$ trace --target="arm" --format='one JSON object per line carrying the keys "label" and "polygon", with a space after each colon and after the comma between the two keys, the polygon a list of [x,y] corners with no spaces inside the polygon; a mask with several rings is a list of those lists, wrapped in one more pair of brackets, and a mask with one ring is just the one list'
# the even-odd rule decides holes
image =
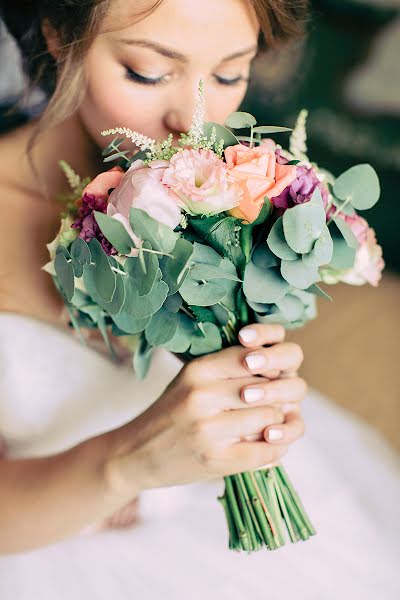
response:
{"label": "arm", "polygon": [[126,494],[114,491],[114,487],[108,484],[107,475],[107,459],[112,439],[111,431],[88,440],[62,453],[50,457],[12,460],[0,459],[0,555],[16,553],[53,543],[76,533],[95,520],[105,518],[139,493],[133,483]]}

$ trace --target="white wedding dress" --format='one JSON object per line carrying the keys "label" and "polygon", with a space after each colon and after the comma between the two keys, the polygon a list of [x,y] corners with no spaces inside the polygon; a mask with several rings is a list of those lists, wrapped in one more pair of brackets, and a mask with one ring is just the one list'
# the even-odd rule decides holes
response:
{"label": "white wedding dress", "polygon": [[[303,403],[306,434],[291,446],[283,461],[318,533],[307,541],[291,544],[272,552],[264,550],[250,555],[230,551],[227,546],[227,532],[223,510],[215,498],[224,490],[221,480],[145,491],[141,497],[141,523],[128,529],[111,529],[91,534],[84,530],[71,538],[32,551],[0,556],[0,600],[7,600],[176,600],[241,600],[258,598],[288,600],[399,600],[400,582],[398,566],[400,533],[398,508],[400,484],[398,457],[372,429],[312,389]],[[60,452],[102,432],[113,429],[135,417],[157,398],[165,386],[180,369],[180,362],[165,350],[158,350],[146,381],[138,381],[129,367],[116,366],[99,354],[83,346],[66,332],[29,317],[3,313],[0,317],[0,437],[4,438],[9,458],[45,456]]]}

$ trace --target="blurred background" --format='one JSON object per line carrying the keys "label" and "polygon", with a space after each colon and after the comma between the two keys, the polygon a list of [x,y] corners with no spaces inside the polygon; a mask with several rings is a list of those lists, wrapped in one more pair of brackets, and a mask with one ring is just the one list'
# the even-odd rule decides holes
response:
{"label": "blurred background", "polygon": [[[398,377],[400,336],[400,208],[400,0],[315,0],[307,38],[257,60],[254,64],[251,84],[241,109],[253,113],[260,124],[293,126],[300,110],[305,107],[310,111],[308,122],[308,153],[311,159],[337,176],[353,164],[368,162],[378,171],[382,186],[381,200],[374,208],[364,213],[383,248],[386,270],[378,288],[337,285],[327,292],[333,297],[333,304],[319,298],[319,318],[300,330],[289,332],[288,338],[300,343],[305,353],[305,361],[301,371],[308,383],[373,425],[396,449],[400,450],[400,386]],[[43,98],[37,91],[27,101],[24,109],[7,115],[7,110],[21,94],[24,84],[15,47],[0,24],[0,133],[23,122],[41,110]],[[278,134],[275,139],[284,146],[287,141],[287,134]]]}

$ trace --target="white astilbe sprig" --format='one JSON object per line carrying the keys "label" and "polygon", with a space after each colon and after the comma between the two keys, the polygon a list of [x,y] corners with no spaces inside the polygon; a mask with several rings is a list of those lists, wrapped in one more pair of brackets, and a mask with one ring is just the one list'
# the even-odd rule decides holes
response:
{"label": "white astilbe sprig", "polygon": [[137,132],[130,129],[126,127],[118,127],[111,129],[102,131],[100,135],[106,136],[119,134],[125,136],[125,138],[129,139],[143,151],[147,150],[154,151],[156,144],[155,140]]}
{"label": "white astilbe sprig", "polygon": [[307,139],[306,126],[306,122],[308,115],[308,110],[302,109],[299,114],[296,121],[295,127],[290,137],[290,144],[289,146],[290,152],[297,160],[309,162],[307,154],[307,147],[306,143]]}
{"label": "white astilbe sprig", "polygon": [[81,191],[82,183],[81,178],[65,160],[60,160],[58,164],[66,177],[69,185],[72,191],[78,195]]}
{"label": "white astilbe sprig", "polygon": [[204,140],[204,129],[205,109],[204,86],[203,82],[200,78],[199,82],[197,99],[191,125],[189,130],[187,136],[182,136],[182,140],[185,145],[189,145],[195,148],[199,147]]}

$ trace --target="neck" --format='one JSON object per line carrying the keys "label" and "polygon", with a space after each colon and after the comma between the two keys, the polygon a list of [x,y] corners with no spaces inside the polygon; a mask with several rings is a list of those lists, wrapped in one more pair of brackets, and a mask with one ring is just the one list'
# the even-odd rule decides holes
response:
{"label": "neck", "polygon": [[[35,193],[41,196],[45,196],[51,201],[61,194],[71,192],[65,177],[57,162],[63,159],[73,168],[75,172],[83,178],[88,176],[93,178],[100,172],[105,170],[99,148],[90,137],[84,127],[78,114],[76,113],[61,123],[44,131],[40,136],[32,151],[32,159],[33,169],[26,155],[24,163],[24,172],[26,169],[28,184]],[[28,126],[29,136],[36,125],[35,120]]]}

